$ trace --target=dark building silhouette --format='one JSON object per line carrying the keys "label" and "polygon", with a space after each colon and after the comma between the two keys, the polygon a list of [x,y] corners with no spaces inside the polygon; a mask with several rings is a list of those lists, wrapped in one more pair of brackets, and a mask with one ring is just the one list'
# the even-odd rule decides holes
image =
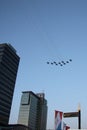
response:
{"label": "dark building silhouette", "polygon": [[32,130],[46,130],[47,116],[47,100],[45,98],[45,94],[43,93],[34,94],[32,91],[26,91],[22,93],[22,95],[20,107],[18,120],[18,124],[22,124],[27,126]]}
{"label": "dark building silhouette", "polygon": [[24,125],[18,124],[12,124],[10,125],[4,125],[4,126],[2,125],[0,126],[0,130],[33,130],[28,127]]}
{"label": "dark building silhouette", "polygon": [[20,58],[19,57],[17,54],[15,49],[9,44],[3,43],[4,44],[0,44],[0,125],[3,124],[3,125],[7,125],[9,120],[10,113],[12,101],[14,91],[16,79],[18,68]]}

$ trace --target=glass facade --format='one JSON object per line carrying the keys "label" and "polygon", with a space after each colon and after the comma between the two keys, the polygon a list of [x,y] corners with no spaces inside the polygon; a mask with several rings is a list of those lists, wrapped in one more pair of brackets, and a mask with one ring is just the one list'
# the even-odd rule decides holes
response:
{"label": "glass facade", "polygon": [[8,124],[9,118],[11,107],[12,101],[14,90],[15,84],[17,73],[19,62],[20,58],[19,57],[16,53],[15,48],[14,50],[12,46],[5,43],[4,44],[0,44],[0,124],[6,124],[4,125]]}
{"label": "glass facade", "polygon": [[29,103],[29,93],[23,93],[21,100],[20,109],[19,113],[18,124],[22,124],[28,126],[28,125],[29,115],[28,117],[29,113],[30,106]]}
{"label": "glass facade", "polygon": [[25,91],[27,92],[23,92],[21,100],[20,109],[19,111],[18,124],[21,124],[26,125],[33,130],[46,130],[47,114],[47,102],[41,94],[41,98],[39,95],[35,94],[31,91]]}

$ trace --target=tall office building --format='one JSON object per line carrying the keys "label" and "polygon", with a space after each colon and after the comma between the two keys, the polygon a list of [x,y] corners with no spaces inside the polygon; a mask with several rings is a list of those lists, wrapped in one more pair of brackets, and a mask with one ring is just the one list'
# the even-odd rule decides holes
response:
{"label": "tall office building", "polygon": [[22,95],[20,107],[18,120],[18,124],[22,124],[28,126],[30,126],[28,127],[32,130],[46,130],[47,116],[47,100],[45,98],[45,94],[43,93],[34,94],[32,91],[26,91],[22,93]]}
{"label": "tall office building", "polygon": [[9,44],[3,43],[4,44],[0,44],[0,125],[7,125],[9,120],[10,113],[12,101],[14,91],[16,79],[18,67],[20,58],[19,57],[17,54],[15,49]]}

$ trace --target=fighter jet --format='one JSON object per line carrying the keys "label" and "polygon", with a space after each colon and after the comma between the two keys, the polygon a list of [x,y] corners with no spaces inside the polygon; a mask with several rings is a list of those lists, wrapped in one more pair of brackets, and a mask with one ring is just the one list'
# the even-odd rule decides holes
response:
{"label": "fighter jet", "polygon": [[65,65],[66,63],[64,61],[60,61]]}
{"label": "fighter jet", "polygon": [[72,59],[69,59],[70,62],[72,62]]}
{"label": "fighter jet", "polygon": [[60,64],[61,64],[61,62],[57,63]]}
{"label": "fighter jet", "polygon": [[57,63],[54,65],[59,65]]}
{"label": "fighter jet", "polygon": [[60,66],[63,66],[61,63]]}
{"label": "fighter jet", "polygon": [[49,64],[49,62],[46,63]]}
{"label": "fighter jet", "polygon": [[69,63],[69,61],[66,61],[66,63]]}

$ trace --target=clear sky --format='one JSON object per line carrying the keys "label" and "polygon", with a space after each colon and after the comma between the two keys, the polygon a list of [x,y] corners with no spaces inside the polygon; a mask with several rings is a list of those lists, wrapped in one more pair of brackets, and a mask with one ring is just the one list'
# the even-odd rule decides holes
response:
{"label": "clear sky", "polygon": [[[87,0],[0,0],[0,43],[10,43],[17,51],[17,53],[20,57],[20,63],[16,82],[15,89],[12,106],[10,119],[9,123],[17,123],[19,109],[22,91],[32,91],[36,93],[41,92],[45,92],[45,97],[48,102],[48,109],[47,128],[54,128],[54,109],[59,110],[65,112],[77,111],[79,102],[81,106],[82,124],[82,128],[87,128],[87,69]],[[69,59],[72,59],[72,62],[63,66],[48,65],[46,62],[49,61],[54,61],[58,62],[63,60],[65,61]],[[78,122],[77,118],[70,118],[66,119],[62,119],[72,128],[78,128]]]}

